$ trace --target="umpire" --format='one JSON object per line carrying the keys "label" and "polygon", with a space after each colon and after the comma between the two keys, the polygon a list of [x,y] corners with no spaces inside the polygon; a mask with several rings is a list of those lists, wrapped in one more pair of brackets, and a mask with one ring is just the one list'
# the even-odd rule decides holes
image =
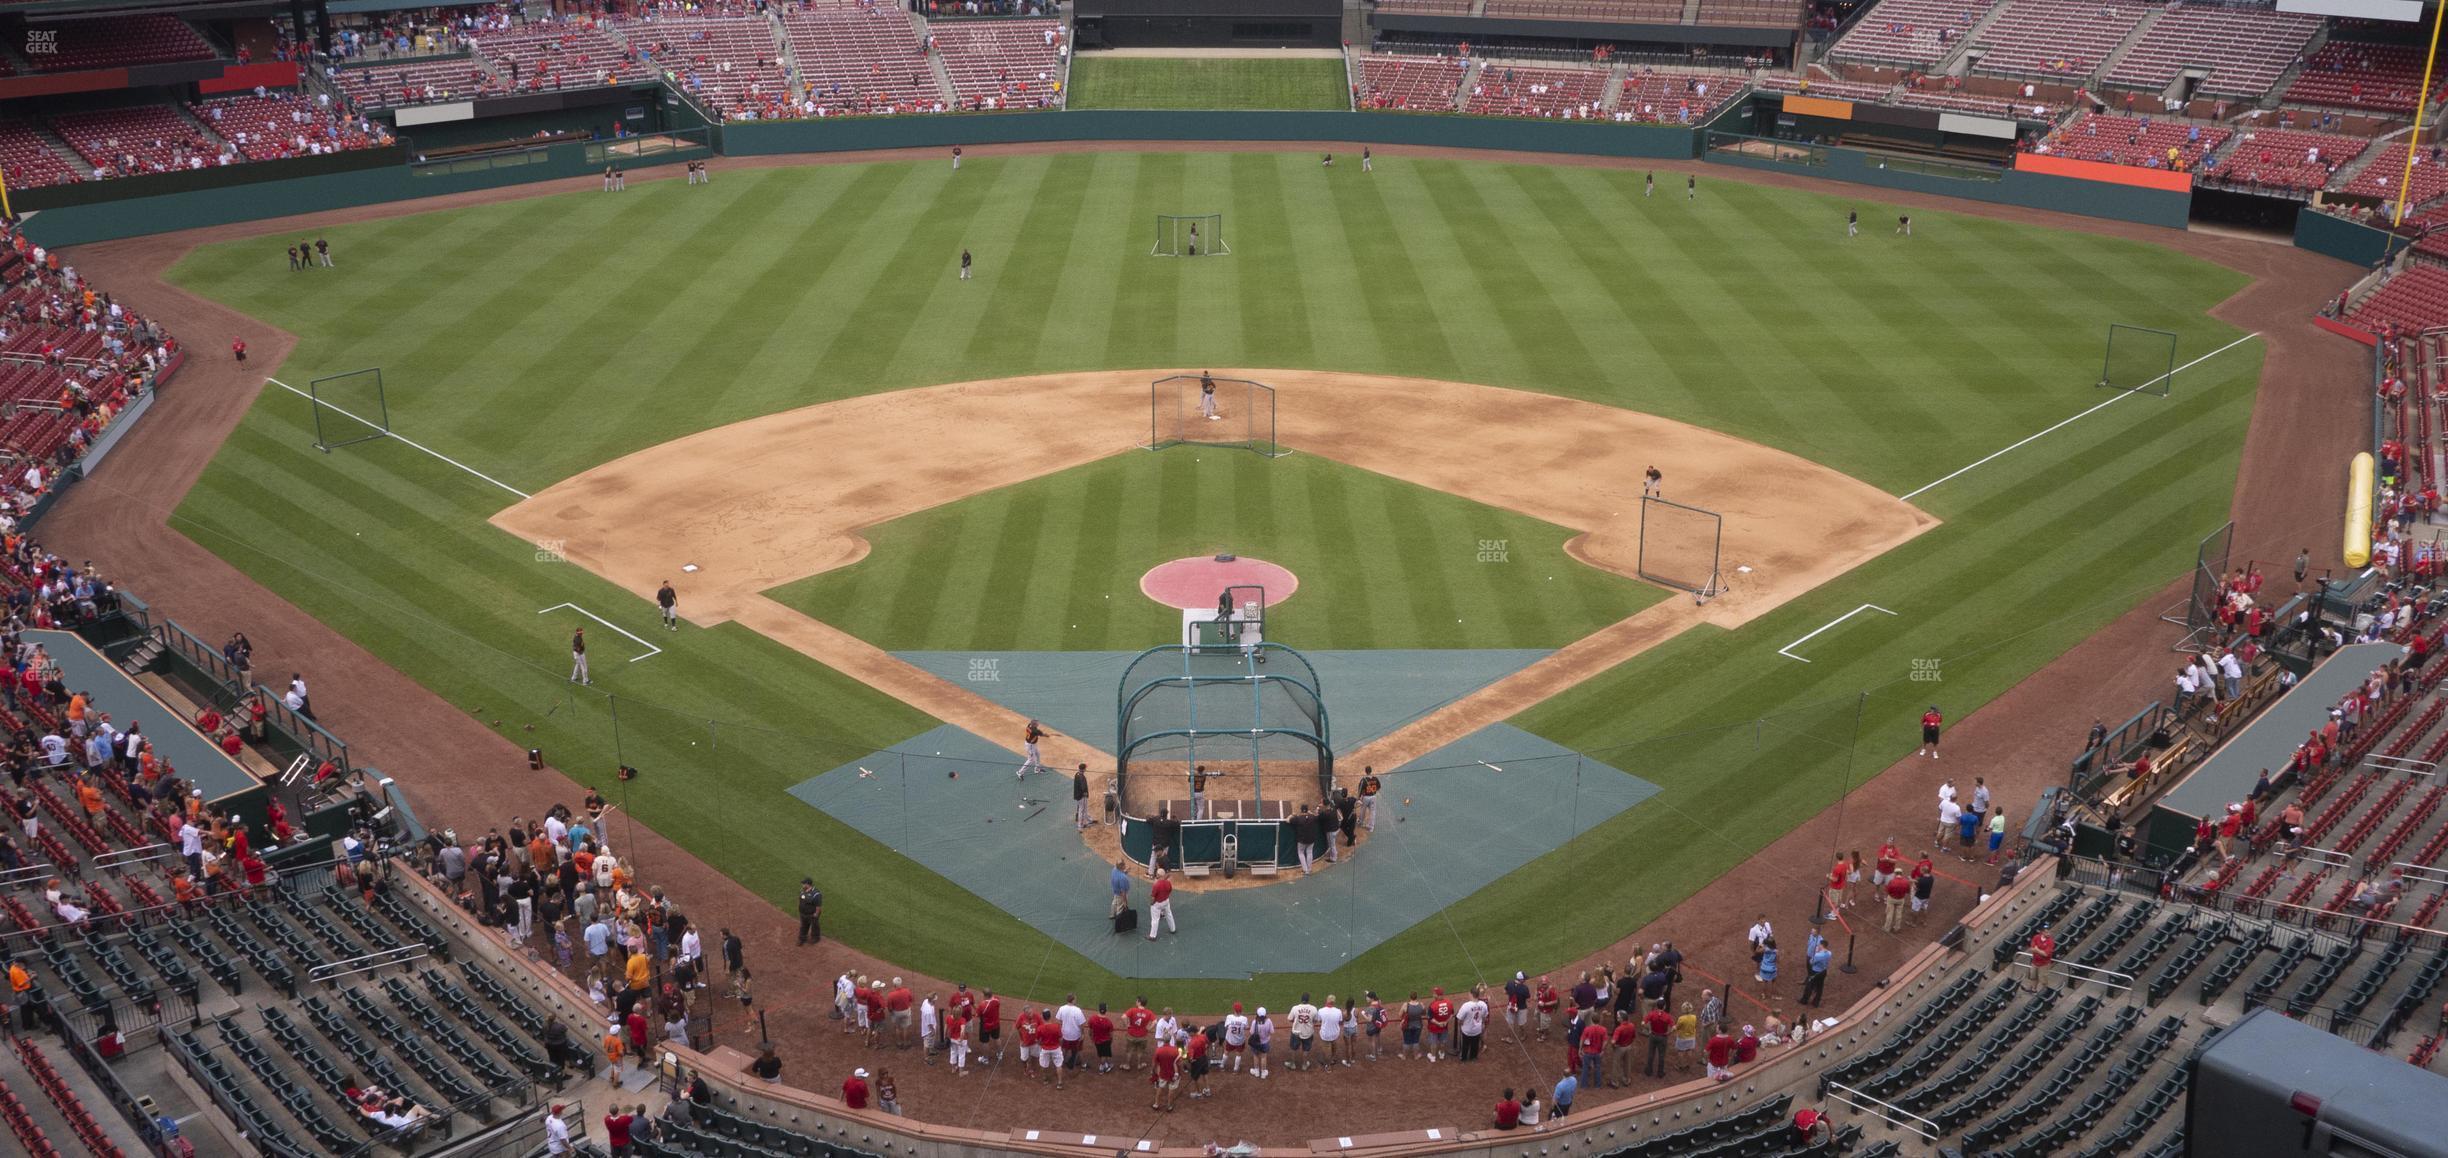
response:
{"label": "umpire", "polygon": [[797,901],[799,920],[798,944],[802,946],[821,942],[821,928],[820,923],[822,894],[810,878],[803,877]]}

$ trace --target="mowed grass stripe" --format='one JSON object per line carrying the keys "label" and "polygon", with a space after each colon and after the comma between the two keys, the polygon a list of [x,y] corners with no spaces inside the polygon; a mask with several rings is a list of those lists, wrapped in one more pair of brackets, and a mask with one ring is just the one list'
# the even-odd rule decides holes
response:
{"label": "mowed grass stripe", "polygon": [[[1708,181],[1689,203],[1672,177],[1656,199],[1638,197],[1639,174],[1389,159],[1370,175],[1288,151],[1268,156],[1027,158],[1027,164],[818,166],[724,177],[774,185],[785,208],[755,221],[730,209],[772,196],[759,188],[565,195],[335,228],[336,274],[286,274],[262,239],[203,247],[176,275],[304,338],[284,376],[384,365],[400,429],[447,452],[477,453],[450,425],[529,426],[575,397],[607,418],[522,445],[517,482],[562,477],[629,449],[805,402],[924,383],[1076,368],[1297,364],[1486,381],[1605,401],[1774,442],[1900,494],[2101,400],[2091,387],[2109,321],[2175,329],[2188,359],[2238,336],[2205,314],[2242,276],[2132,242],[1931,213],[1907,243],[1883,220],[1847,247],[1838,199]],[[1450,981],[1492,951],[1535,966],[1598,946],[1785,831],[1908,740],[1929,689],[1903,680],[1913,658],[1941,658],[1947,710],[1960,718],[2184,568],[2199,530],[2223,519],[2259,357],[2245,347],[2186,373],[2173,400],[2133,398],[1916,499],[1948,523],[1734,632],[1704,627],[1511,722],[1650,778],[1663,794],[1325,978],[1261,978],[1257,991]],[[1326,463],[1186,448],[1040,482],[1031,563],[997,568],[1026,517],[971,517],[959,503],[877,529],[874,556],[814,583],[844,628],[917,646],[1136,646],[1173,637],[1179,618],[1134,591],[1151,561],[1265,540],[1305,581],[1273,627],[1299,647],[1533,643],[1542,623],[1611,622],[1621,581],[1561,560],[1598,598],[1538,589],[1565,531],[1447,508]],[[564,685],[567,623],[532,610],[566,601],[650,624],[651,607],[482,524],[508,496],[396,444],[306,451],[302,403],[267,398],[187,501],[198,539],[453,700],[575,768],[615,759],[608,712]],[[803,872],[845,892],[835,927],[862,950],[1010,991],[1027,987],[1041,956],[1069,988],[1111,988],[1113,978],[1021,929],[986,943],[957,931],[1010,925],[971,896],[800,805],[744,849],[735,817],[771,809],[791,783],[923,730],[930,721],[752,632],[687,628],[645,664],[598,662],[597,681],[622,696],[619,753],[652,766],[631,788],[634,813],[782,905]],[[579,293],[534,266],[616,280],[648,267],[562,251],[576,239],[615,251],[639,227],[683,236],[726,218],[754,243],[712,238],[696,267],[651,269],[677,294],[644,326],[603,307],[620,285]],[[1199,273],[1145,255],[1154,214],[1221,205],[1236,252]],[[1773,650],[1865,601],[1906,611],[1821,636],[1806,667]],[[1148,984],[1170,1005],[1247,998],[1248,983]],[[980,261],[1000,279],[957,286],[951,265],[965,236],[1005,248]],[[528,316],[481,308],[504,291],[557,297]],[[1499,300],[1527,269],[1554,311]],[[353,532],[406,506],[412,534]],[[1476,562],[1480,537],[1508,538],[1509,564]]]}
{"label": "mowed grass stripe", "polygon": [[[858,564],[777,588],[774,597],[889,649],[1131,649],[1174,637],[1177,617],[1142,596],[1136,585],[1145,570],[1173,559],[1236,551],[1285,565],[1302,580],[1278,627],[1311,647],[1559,646],[1663,597],[1652,588],[1587,568],[1563,553],[1570,531],[1308,455],[1271,460],[1240,450],[1186,446],[1152,454],[1140,450],[905,517],[872,529],[873,551]],[[1499,541],[1514,565],[1491,567],[1476,558],[1481,540]],[[1570,575],[1581,595],[1557,602],[1548,575]]]}

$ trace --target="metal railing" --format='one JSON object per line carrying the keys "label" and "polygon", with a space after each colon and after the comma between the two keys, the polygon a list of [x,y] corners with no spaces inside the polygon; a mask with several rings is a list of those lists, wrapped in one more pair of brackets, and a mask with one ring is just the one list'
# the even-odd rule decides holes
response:
{"label": "metal railing", "polygon": [[[2064,970],[2064,975],[2076,981],[2099,986],[2121,996],[2133,990],[2134,977],[2129,974],[2063,960],[2053,960],[2047,968],[2053,970]],[[2032,964],[2032,954],[2028,949],[2015,953],[2014,960],[2019,967],[2030,968]]]}
{"label": "metal railing", "polygon": [[1890,1125],[1906,1130],[1935,1143],[1945,1132],[1936,1122],[1912,1113],[1898,1105],[1873,1096],[1852,1086],[1831,1082],[1826,1085],[1829,1099],[1882,1120]]}
{"label": "metal railing", "polygon": [[132,848],[114,850],[96,855],[88,863],[94,868],[113,872],[158,860],[179,858],[181,854],[176,847],[164,842]]}
{"label": "metal railing", "polygon": [[363,973],[373,972],[399,965],[412,964],[429,956],[430,947],[422,943],[413,943],[388,949],[380,950],[315,966],[308,970],[306,975],[308,982],[320,984]]}
{"label": "metal railing", "polygon": [[280,732],[296,746],[334,764],[343,775],[352,769],[348,757],[348,745],[310,718],[288,708],[280,695],[264,684],[259,683],[254,686],[254,694],[260,697],[266,709],[266,719],[269,726]]}
{"label": "metal railing", "polygon": [[230,662],[221,652],[173,621],[166,619],[151,627],[149,635],[223,685],[221,690],[234,698],[243,694],[247,685],[247,673]]}

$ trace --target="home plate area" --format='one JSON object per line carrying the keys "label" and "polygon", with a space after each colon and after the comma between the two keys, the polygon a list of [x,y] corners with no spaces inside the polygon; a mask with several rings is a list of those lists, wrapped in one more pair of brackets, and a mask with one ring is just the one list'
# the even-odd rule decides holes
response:
{"label": "home plate area", "polygon": [[1263,972],[1327,972],[1658,792],[1655,785],[1510,726],[1492,725],[1387,774],[1375,835],[1338,866],[1264,887],[1177,897],[1178,932],[1153,943],[1143,935],[1115,935],[1107,918],[1111,866],[1093,857],[1074,831],[1068,778],[1052,773],[1016,778],[1017,755],[961,729],[946,725],[803,782],[789,792],[977,895],[1120,976],[1241,979]]}

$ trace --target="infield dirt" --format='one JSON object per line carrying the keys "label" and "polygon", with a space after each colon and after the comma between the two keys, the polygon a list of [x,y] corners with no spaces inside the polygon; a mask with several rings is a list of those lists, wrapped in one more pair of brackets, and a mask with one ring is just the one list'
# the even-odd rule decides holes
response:
{"label": "infield dirt", "polygon": [[[294,343],[288,335],[158,280],[188,249],[206,242],[587,188],[583,179],[79,247],[67,257],[87,276],[187,338],[197,355],[104,470],[72,491],[40,530],[48,547],[88,559],[205,638],[246,630],[264,669],[316,672],[319,715],[367,761],[404,771],[398,784],[428,819],[481,826],[577,798],[577,783],[557,772],[525,773],[523,751],[185,537],[166,520],[261,389],[260,374],[217,355],[231,336],[244,336],[261,366],[277,364]],[[1943,762],[1904,759],[1647,926],[1557,973],[1617,961],[1663,937],[1677,940],[1699,985],[1747,970],[1742,933],[1760,909],[1798,907],[1837,847],[1872,846],[1892,827],[1923,826],[1937,776],[1984,773],[2001,798],[2026,800],[2058,781],[2093,717],[2122,717],[2163,690],[2174,633],[2156,616],[2182,589],[2175,582],[1951,729]],[[2263,334],[2266,357],[2235,496],[2236,558],[2283,559],[2307,543],[2320,564],[2334,565],[2345,458],[2369,435],[2365,359],[2355,346],[2310,325],[2311,312],[2362,272],[2347,264],[2262,241],[2185,233],[1882,190],[1879,201],[2129,238],[2182,251],[2250,274],[2256,281],[2212,312],[2224,321]],[[1144,1085],[1126,1078],[1088,1079],[1057,1095],[1004,1070],[956,1083],[941,1067],[901,1066],[901,1099],[918,1120],[993,1131],[1038,1126],[1186,1144],[1214,1138],[1289,1145],[1332,1134],[1477,1123],[1500,1086],[1551,1082],[1562,1059],[1504,1047],[1471,1066],[1386,1063],[1312,1081],[1226,1079],[1222,1094],[1159,1120],[1147,1112]],[[646,827],[625,823],[617,835],[645,879],[663,885],[700,924],[739,931],[791,1084],[823,1093],[876,1056],[847,1042],[825,1018],[823,996],[841,970],[904,976],[923,991],[957,979],[928,978],[837,943],[795,949],[787,915]],[[1973,904],[1966,865],[1938,891],[1930,924],[1901,937],[1864,930],[1854,952],[1862,971],[1830,980],[1830,1005],[1851,1003]],[[1873,192],[1790,174],[1739,172],[1709,165],[1384,148],[1378,154],[1701,172],[1704,185],[1721,179],[1855,197]],[[1186,151],[1181,143],[1106,142],[1095,145],[971,149],[974,157],[1009,151]],[[1731,1006],[1737,1016],[1755,1013],[1778,994],[1743,981]],[[1642,1080],[1631,1089],[1584,1093],[1584,1107],[1652,1094],[1661,1084]],[[717,1024],[724,1045],[753,1046],[755,1029],[735,1019]],[[715,162],[715,168],[810,163],[805,157]],[[838,162],[911,159],[906,153],[825,157]],[[1059,998],[1062,982],[1050,978],[1036,998]]]}

